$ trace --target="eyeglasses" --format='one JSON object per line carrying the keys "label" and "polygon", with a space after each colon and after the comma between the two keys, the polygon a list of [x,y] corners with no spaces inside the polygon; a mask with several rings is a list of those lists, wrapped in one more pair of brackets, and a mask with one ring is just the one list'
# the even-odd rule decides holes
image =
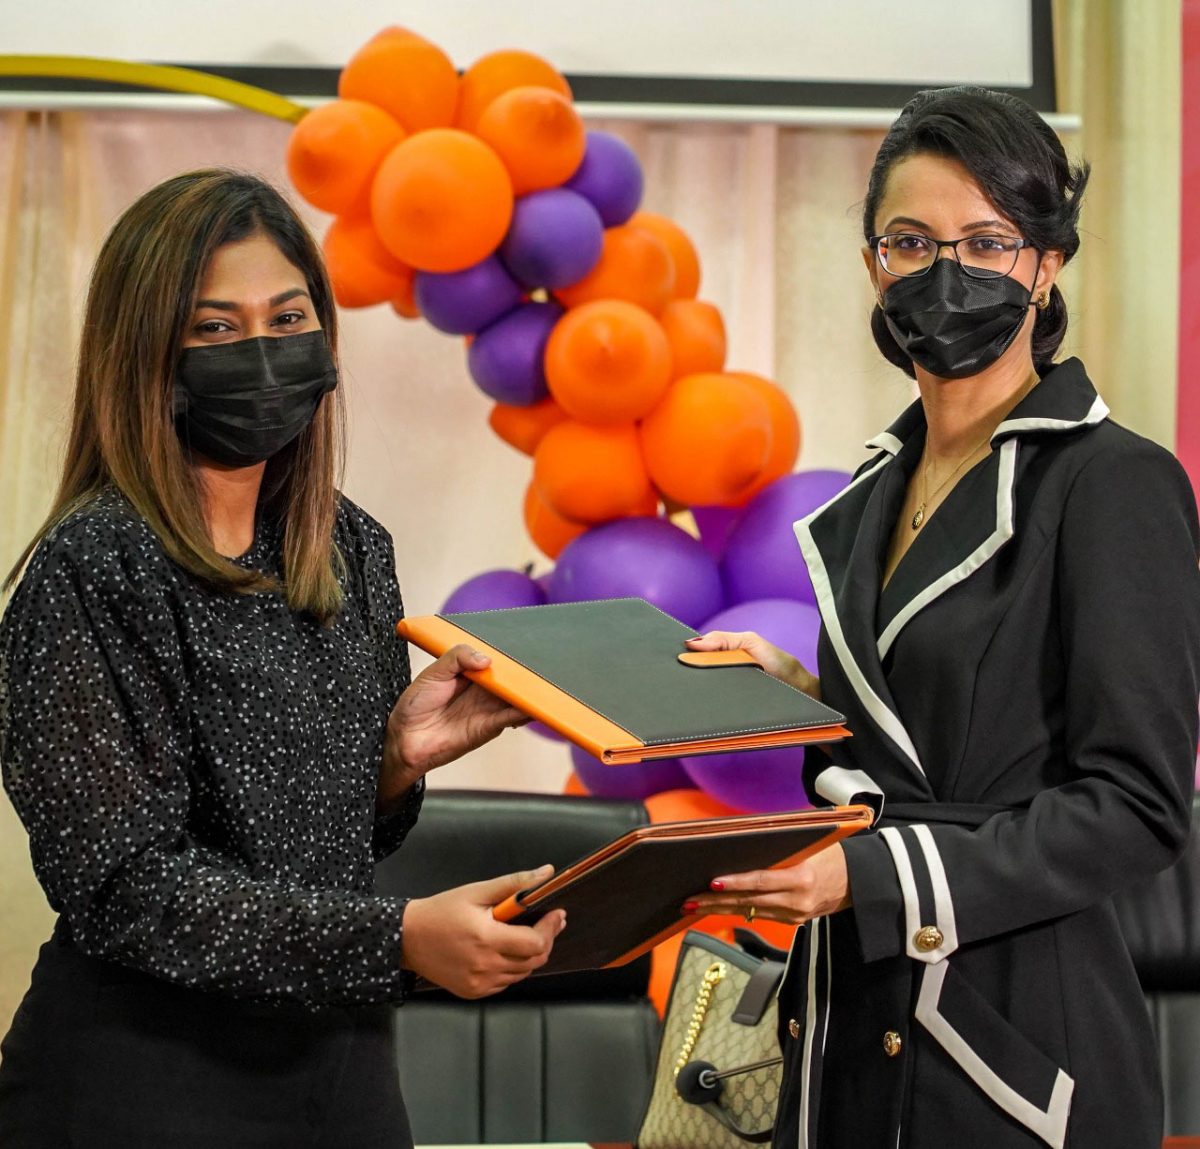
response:
{"label": "eyeglasses", "polygon": [[937,260],[942,248],[949,247],[965,273],[973,278],[988,279],[1006,276],[1012,273],[1022,249],[1034,246],[1030,241],[1003,235],[974,235],[951,241],[941,241],[920,234],[899,232],[869,237],[868,242],[875,252],[881,267],[892,276],[901,277],[919,276],[929,271]]}

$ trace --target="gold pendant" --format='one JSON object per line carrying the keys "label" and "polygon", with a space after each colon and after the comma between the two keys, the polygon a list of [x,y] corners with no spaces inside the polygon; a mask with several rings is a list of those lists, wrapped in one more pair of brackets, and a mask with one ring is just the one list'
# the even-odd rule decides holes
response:
{"label": "gold pendant", "polygon": [[925,513],[925,503],[922,502],[914,514],[911,520],[911,527],[913,531],[918,530],[924,521]]}

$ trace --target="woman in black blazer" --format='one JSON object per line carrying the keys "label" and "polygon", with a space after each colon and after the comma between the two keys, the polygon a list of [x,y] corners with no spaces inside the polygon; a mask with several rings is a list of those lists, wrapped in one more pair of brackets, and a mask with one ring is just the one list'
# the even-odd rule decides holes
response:
{"label": "woman in black blazer", "polygon": [[870,801],[880,813],[874,829],[789,870],[727,876],[697,900],[698,912],[738,912],[809,925],[798,933],[779,1001],[785,1077],[773,1144],[786,1147],[987,1146],[991,1149],[1151,1149],[1161,1144],[1162,1102],[1152,1030],[1110,899],[1115,891],[1171,864],[1188,838],[1200,684],[1200,528],[1186,474],[1170,453],[1114,423],[1078,359],[1052,363],[1066,328],[1066,306],[1054,279],[1078,247],[1077,218],[1087,170],[1071,167],[1055,134],[1019,99],[974,88],[922,92],[900,114],[877,154],[865,203],[863,256],[878,296],[871,327],[885,356],[916,378],[921,397],[867,445],[874,452],[842,494],[795,526],[823,615],[818,678],[755,635],[707,634],[694,647],[752,646],[772,671],[845,712],[854,737],[831,752],[809,751],[804,776],[814,802]]}

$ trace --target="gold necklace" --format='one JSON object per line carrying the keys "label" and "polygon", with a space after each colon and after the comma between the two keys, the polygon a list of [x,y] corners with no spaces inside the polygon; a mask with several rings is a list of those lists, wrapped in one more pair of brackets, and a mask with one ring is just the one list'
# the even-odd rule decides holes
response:
{"label": "gold necklace", "polygon": [[[974,446],[969,453],[963,456],[950,473],[931,493],[922,495],[921,500],[911,520],[911,529],[915,532],[920,528],[926,517],[926,507],[938,494],[958,473],[967,461],[976,455],[983,446],[989,443],[994,432],[990,430],[986,437]],[[921,474],[922,480],[922,488],[927,487],[930,467],[932,461],[930,457],[926,462]]]}

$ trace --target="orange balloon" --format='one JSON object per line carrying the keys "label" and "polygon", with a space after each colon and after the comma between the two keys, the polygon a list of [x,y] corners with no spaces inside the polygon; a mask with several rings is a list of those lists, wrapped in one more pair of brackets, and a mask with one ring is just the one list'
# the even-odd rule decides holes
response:
{"label": "orange balloon", "polygon": [[540,441],[534,454],[534,484],[542,500],[560,516],[577,522],[593,524],[644,512],[648,504],[657,500],[642,457],[637,430],[632,424],[613,426],[595,426],[568,419],[551,428]]}
{"label": "orange balloon", "polygon": [[572,771],[568,776],[562,792],[567,795],[586,797],[591,795],[576,772]]}
{"label": "orange balloon", "polygon": [[534,543],[548,558],[555,559],[565,546],[588,529],[586,524],[573,522],[559,515],[549,507],[538,493],[535,484],[531,482],[527,488],[523,505],[523,516],[527,532]]}
{"label": "orange balloon", "polygon": [[412,269],[394,257],[380,242],[369,217],[353,215],[336,218],[326,234],[322,245],[325,262],[337,304],[347,308],[363,307],[385,302],[411,294],[414,274]]}
{"label": "orange balloon", "polygon": [[584,155],[586,134],[583,122],[568,97],[550,89],[538,87],[517,87],[503,93],[490,103],[479,120],[475,131],[478,137],[494,149],[505,165],[512,179],[515,195],[560,185],[575,173]]}
{"label": "orange balloon", "polygon": [[409,320],[417,320],[422,318],[420,310],[415,298],[415,272],[409,269],[410,274],[406,285],[399,295],[391,299],[391,305],[395,313],[402,318]]}
{"label": "orange balloon", "polygon": [[572,94],[569,85],[563,75],[544,59],[526,51],[516,50],[502,50],[485,55],[478,60],[463,74],[460,84],[456,125],[467,131],[475,131],[480,119],[493,101],[505,92],[518,87],[540,87],[555,91],[569,100]]}
{"label": "orange balloon", "polygon": [[669,386],[672,375],[672,360],[668,338],[658,323],[648,312],[633,304],[611,299],[584,304],[562,316],[551,332],[544,354],[546,380],[552,395],[570,416],[589,423],[626,423],[639,419],[655,407]]}
{"label": "orange balloon", "polygon": [[286,150],[286,164],[291,181],[306,200],[327,213],[341,214],[351,209],[364,210],[373,175],[385,156],[406,134],[399,123],[380,108],[365,102],[339,99],[313,109],[292,130]]}
{"label": "orange balloon", "polygon": [[685,505],[739,505],[760,480],[769,463],[772,443],[772,419],[768,402],[752,383],[726,374],[707,373],[685,376],[672,384],[661,403],[641,423],[641,438],[647,466],[653,481],[665,497]]}
{"label": "orange balloon", "polygon": [[675,271],[675,279],[671,294],[675,299],[694,299],[698,291],[701,273],[698,253],[691,240],[681,227],[667,217],[639,210],[628,221],[630,226],[638,227],[653,234],[662,241],[670,253]]}
{"label": "orange balloon", "polygon": [[493,407],[488,420],[493,431],[504,441],[524,454],[532,456],[543,435],[553,426],[565,419],[567,415],[551,397],[527,406],[521,406],[498,403]]}
{"label": "orange balloon", "polygon": [[510,178],[496,153],[475,137],[453,129],[432,129],[412,136],[395,146],[382,163],[374,179],[371,195],[371,215],[382,242],[396,257],[421,271],[456,272],[475,264],[493,252],[507,231],[514,207]]}
{"label": "orange balloon", "polygon": [[692,299],[677,299],[668,303],[658,318],[670,345],[673,364],[673,378],[691,374],[721,372],[724,368],[727,348],[725,327],[719,310],[712,304]]}
{"label": "orange balloon", "polygon": [[644,799],[651,823],[685,821],[724,816],[740,812],[698,789],[680,789],[660,792]]}
{"label": "orange balloon", "polygon": [[674,270],[669,250],[658,237],[645,230],[627,224],[605,229],[603,252],[597,264],[586,277],[555,293],[562,303],[569,308],[594,300],[614,298],[637,304],[654,315],[658,314],[669,300],[674,282]]}
{"label": "orange balloon", "polygon": [[776,384],[761,376],[746,372],[732,372],[732,377],[746,381],[758,391],[768,405],[772,427],[772,438],[767,462],[761,477],[752,487],[746,499],[751,498],[767,485],[792,472],[799,455],[802,438],[801,426],[798,414],[786,393]]}
{"label": "orange balloon", "polygon": [[453,124],[458,102],[459,82],[457,71],[449,57],[436,45],[406,29],[391,27],[379,32],[352,56],[339,77],[338,92],[340,97],[365,101],[376,105],[392,116],[410,133]]}
{"label": "orange balloon", "polygon": [[651,950],[651,969],[648,987],[648,996],[660,1018],[665,1016],[684,934],[682,931],[667,938]]}

